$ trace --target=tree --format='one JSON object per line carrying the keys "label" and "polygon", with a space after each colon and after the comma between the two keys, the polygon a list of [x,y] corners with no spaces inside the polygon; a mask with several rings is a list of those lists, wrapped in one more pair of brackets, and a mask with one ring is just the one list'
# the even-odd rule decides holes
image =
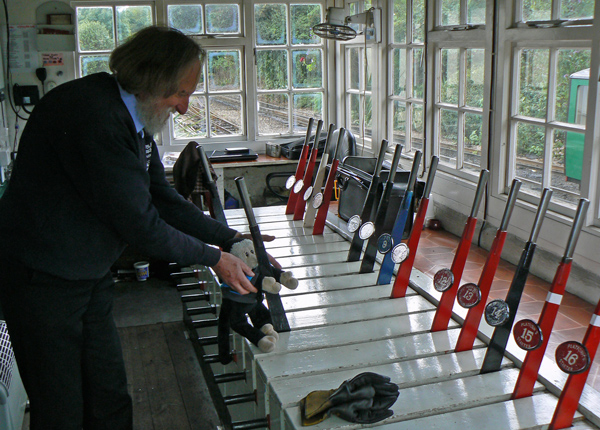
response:
{"label": "tree", "polygon": [[105,25],[97,21],[85,20],[79,22],[78,29],[78,38],[81,51],[95,51],[110,50],[114,49],[114,41],[111,34],[110,34]]}

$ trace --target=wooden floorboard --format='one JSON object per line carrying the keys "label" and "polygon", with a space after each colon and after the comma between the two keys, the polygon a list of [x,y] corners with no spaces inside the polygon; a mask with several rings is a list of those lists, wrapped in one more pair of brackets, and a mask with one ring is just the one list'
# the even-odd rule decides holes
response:
{"label": "wooden floorboard", "polygon": [[141,363],[141,354],[138,333],[139,327],[125,327],[119,329],[124,359],[128,381],[128,390],[132,398],[133,406],[133,416],[136,429],[144,429],[153,430],[152,418],[148,396],[148,391],[146,385],[146,380]]}
{"label": "wooden floorboard", "polygon": [[185,406],[191,430],[215,430],[219,424],[219,421],[215,410],[212,399],[209,393],[197,358],[189,341],[184,334],[184,326],[180,323],[172,323],[164,325],[166,337],[180,390],[182,399]]}

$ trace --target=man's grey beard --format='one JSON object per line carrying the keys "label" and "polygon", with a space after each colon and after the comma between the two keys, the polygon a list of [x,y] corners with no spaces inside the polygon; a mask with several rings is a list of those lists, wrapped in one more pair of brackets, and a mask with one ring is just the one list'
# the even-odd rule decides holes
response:
{"label": "man's grey beard", "polygon": [[153,135],[160,132],[163,129],[167,122],[171,113],[175,111],[173,108],[159,109],[157,107],[157,98],[147,98],[143,100],[139,99],[137,101],[136,110],[140,120],[144,127],[146,133]]}

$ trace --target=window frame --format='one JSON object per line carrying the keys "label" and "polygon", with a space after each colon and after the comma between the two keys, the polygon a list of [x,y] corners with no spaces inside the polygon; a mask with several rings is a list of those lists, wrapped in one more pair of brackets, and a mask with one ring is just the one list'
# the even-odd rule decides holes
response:
{"label": "window frame", "polygon": [[108,0],[104,1],[80,1],[72,2],[71,5],[75,12],[75,24],[76,31],[75,46],[75,69],[76,77],[81,77],[82,73],[80,63],[80,59],[82,55],[102,54],[109,55],[113,50],[91,51],[80,51],[79,47],[77,13],[77,9],[81,7],[91,8],[92,7],[111,7],[113,14],[113,36],[115,43],[115,47],[118,46],[116,12],[116,8],[120,6],[149,6],[152,14],[152,22],[155,26],[157,20],[156,1],[152,0]]}
{"label": "window frame", "polygon": [[[388,10],[390,18],[388,25],[390,37],[387,45],[386,56],[388,60],[387,74],[388,78],[388,84],[386,101],[387,115],[387,133],[390,152],[396,146],[394,124],[394,103],[400,103],[404,105],[405,113],[405,129],[403,154],[413,154],[418,150],[427,154],[426,141],[428,128],[426,114],[428,87],[427,76],[428,70],[427,66],[428,56],[426,45],[428,26],[428,16],[426,11],[429,6],[427,0],[423,0],[424,22],[421,24],[423,28],[423,41],[415,40],[414,32],[415,28],[413,0],[406,0],[406,15],[405,19],[406,35],[404,42],[394,42],[394,0],[390,0]],[[394,50],[404,51],[404,66],[406,75],[404,96],[394,94]],[[421,50],[424,63],[423,72],[423,98],[415,97],[415,78],[414,69],[415,54],[416,50]],[[413,140],[413,125],[415,118],[416,106],[420,106],[422,118],[422,140],[419,146]],[[427,164],[428,160],[424,160],[423,166]]]}
{"label": "window frame", "polygon": [[[506,143],[499,154],[503,161],[501,166],[504,189],[506,193],[515,174],[516,150],[516,124],[520,121],[544,127],[545,133],[544,160],[545,166],[544,179],[552,175],[547,171],[551,156],[547,150],[552,140],[552,134],[548,130],[584,132],[584,151],[590,154],[597,149],[589,148],[598,132],[593,120],[595,115],[588,115],[584,131],[579,125],[554,120],[555,111],[554,106],[554,89],[552,80],[556,77],[556,68],[549,68],[547,97],[548,103],[545,117],[531,121],[515,115],[518,94],[519,64],[518,58],[521,48],[549,49],[549,64],[554,64],[556,60],[552,60],[552,55],[557,55],[561,49],[591,49],[591,70],[597,57],[593,52],[594,40],[599,39],[592,33],[595,26],[581,25],[548,28],[532,27],[522,28],[515,22],[513,27],[506,30],[505,41],[507,53],[503,60],[507,63],[507,72],[503,81],[506,88],[511,88],[506,95],[503,119],[505,129],[500,132],[502,141]],[[579,198],[589,198],[598,180],[598,173],[586,178],[585,171],[592,172],[592,156],[584,157],[582,169],[583,174],[579,190]],[[571,204],[552,198],[548,209],[558,214],[570,217],[574,217],[577,203]],[[534,205],[539,202],[539,196],[528,192],[522,186],[519,198]],[[587,109],[595,105],[597,98],[593,87],[598,88],[591,78]],[[598,207],[594,216],[596,225],[600,225]]]}
{"label": "window frame", "polygon": [[[328,91],[327,43],[322,38],[319,43],[309,44],[293,44],[291,38],[291,22],[292,16],[291,5],[302,5],[319,4],[321,8],[321,22],[325,21],[326,9],[326,2],[319,0],[304,0],[292,1],[288,0],[282,1],[275,0],[269,1],[262,0],[249,2],[248,8],[251,8],[252,34],[248,36],[252,40],[253,68],[254,85],[252,90],[255,101],[255,115],[258,123],[259,115],[258,110],[259,96],[264,95],[286,94],[288,98],[288,134],[260,134],[257,126],[254,135],[254,141],[288,138],[305,134],[306,130],[301,128],[296,132],[294,123],[295,113],[293,95],[322,93],[322,101],[321,118],[315,117],[315,119],[322,119],[326,123],[327,119]],[[261,4],[286,4],[287,26],[287,43],[278,45],[258,45],[254,24],[255,20],[254,12],[255,6]],[[287,64],[288,84],[286,89],[258,89],[258,67],[256,53],[269,50],[282,50],[287,52]],[[306,88],[293,88],[293,51],[304,50],[321,50],[321,72],[322,76],[321,87]]]}

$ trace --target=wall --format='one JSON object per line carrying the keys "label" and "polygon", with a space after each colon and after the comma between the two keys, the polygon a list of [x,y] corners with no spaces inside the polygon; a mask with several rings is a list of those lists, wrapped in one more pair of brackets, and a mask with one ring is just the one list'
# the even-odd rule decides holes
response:
{"label": "wall", "polygon": [[[33,70],[24,72],[14,71],[6,77],[7,88],[11,89],[13,84],[26,85],[38,85],[40,97],[53,86],[72,80],[75,76],[74,54],[72,50],[64,51],[59,50],[64,48],[59,35],[56,44],[59,48],[48,51],[38,50],[39,67],[42,67],[42,54],[47,53],[56,53],[62,55],[64,65],[46,66],[47,76],[44,89]],[[22,25],[33,25],[40,23],[46,12],[63,11],[70,8],[68,1],[29,0],[8,1],[9,24],[13,26]],[[4,109],[6,113],[9,137],[9,142],[14,142],[15,134],[19,137],[25,123],[23,119],[18,120],[9,103],[4,101]],[[0,20],[2,24],[2,59],[6,62],[6,21],[3,15]],[[20,115],[25,118],[29,115],[21,110]],[[39,16],[35,15],[41,5]]]}
{"label": "wall", "polygon": [[[462,235],[467,217],[472,207],[476,184],[472,184],[438,171],[434,182],[431,200],[435,217],[441,220],[444,229],[458,236]],[[600,300],[600,255],[598,251],[600,242],[600,230],[594,227],[585,227],[582,231],[575,250],[571,275],[566,290],[594,304]],[[563,256],[573,221],[548,210],[540,231],[530,273],[552,283],[557,268]],[[506,243],[503,249],[502,258],[514,264],[518,263],[524,246],[530,235],[537,208],[518,200],[511,217]],[[506,198],[492,197],[488,201],[488,218],[481,237],[481,246],[486,249],[490,248],[505,209]],[[472,243],[477,243],[482,223],[478,221],[478,226]],[[485,202],[482,202],[478,216],[479,221],[483,218]]]}

